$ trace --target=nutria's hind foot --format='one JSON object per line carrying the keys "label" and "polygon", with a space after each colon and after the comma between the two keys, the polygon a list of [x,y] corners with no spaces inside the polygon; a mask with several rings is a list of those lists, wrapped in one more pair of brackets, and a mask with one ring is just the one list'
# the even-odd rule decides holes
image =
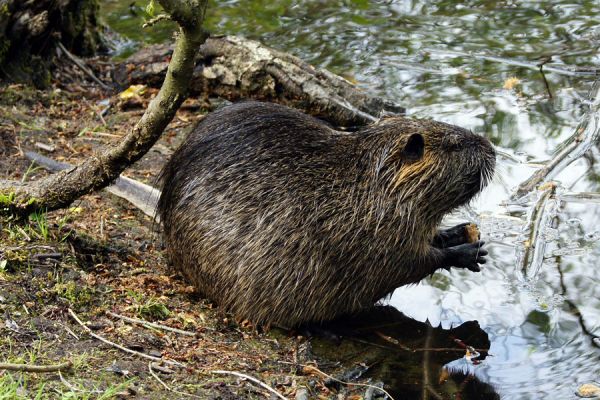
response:
{"label": "nutria's hind foot", "polygon": [[485,264],[487,260],[488,251],[483,248],[485,241],[477,241],[473,243],[467,243],[456,246],[444,248],[446,269],[451,267],[464,268],[474,272],[480,272],[481,270],[479,264]]}
{"label": "nutria's hind foot", "polygon": [[468,222],[460,224],[448,229],[438,231],[434,237],[432,241],[433,246],[441,249],[444,248],[452,247],[471,242],[470,237],[469,231],[469,227],[473,223]]}

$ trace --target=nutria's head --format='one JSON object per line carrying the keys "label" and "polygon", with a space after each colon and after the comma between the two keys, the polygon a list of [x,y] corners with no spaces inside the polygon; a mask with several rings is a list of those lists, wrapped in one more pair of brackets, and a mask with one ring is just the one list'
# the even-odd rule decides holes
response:
{"label": "nutria's head", "polygon": [[401,197],[401,201],[414,201],[432,206],[428,208],[442,215],[468,202],[486,186],[493,174],[495,163],[495,152],[490,142],[485,138],[464,129],[440,122],[402,118],[390,118],[372,127],[374,137],[380,136],[381,150],[378,162],[378,173],[387,176],[385,180],[393,193]]}

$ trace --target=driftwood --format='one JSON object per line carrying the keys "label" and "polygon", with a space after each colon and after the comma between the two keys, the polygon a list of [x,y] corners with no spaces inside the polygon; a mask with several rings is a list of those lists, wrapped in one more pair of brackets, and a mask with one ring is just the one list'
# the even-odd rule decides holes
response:
{"label": "driftwood", "polygon": [[[191,84],[191,94],[216,96],[232,101],[248,98],[275,102],[303,110],[308,113],[322,118],[339,127],[351,127],[364,125],[374,121],[384,114],[399,114],[405,111],[403,107],[381,98],[372,96],[358,88],[348,81],[328,71],[315,68],[296,57],[270,48],[258,42],[234,36],[210,38],[200,47]],[[167,68],[173,47],[166,45],[147,46],[114,69],[113,78],[118,84],[124,87],[133,84],[160,85]]]}

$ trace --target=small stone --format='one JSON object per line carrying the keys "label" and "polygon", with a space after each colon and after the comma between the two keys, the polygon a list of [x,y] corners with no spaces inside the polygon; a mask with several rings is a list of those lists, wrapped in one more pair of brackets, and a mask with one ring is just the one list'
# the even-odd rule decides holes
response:
{"label": "small stone", "polygon": [[577,391],[576,394],[581,397],[586,398],[600,398],[600,386],[599,386],[595,384],[588,383],[580,386]]}

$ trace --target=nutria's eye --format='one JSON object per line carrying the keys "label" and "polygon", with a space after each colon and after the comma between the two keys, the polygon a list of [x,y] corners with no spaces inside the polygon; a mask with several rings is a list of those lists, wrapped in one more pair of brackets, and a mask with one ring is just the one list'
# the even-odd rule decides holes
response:
{"label": "nutria's eye", "polygon": [[422,158],[424,153],[424,140],[422,135],[418,134],[412,134],[409,138],[402,153],[402,158],[407,161],[412,162],[416,161]]}

